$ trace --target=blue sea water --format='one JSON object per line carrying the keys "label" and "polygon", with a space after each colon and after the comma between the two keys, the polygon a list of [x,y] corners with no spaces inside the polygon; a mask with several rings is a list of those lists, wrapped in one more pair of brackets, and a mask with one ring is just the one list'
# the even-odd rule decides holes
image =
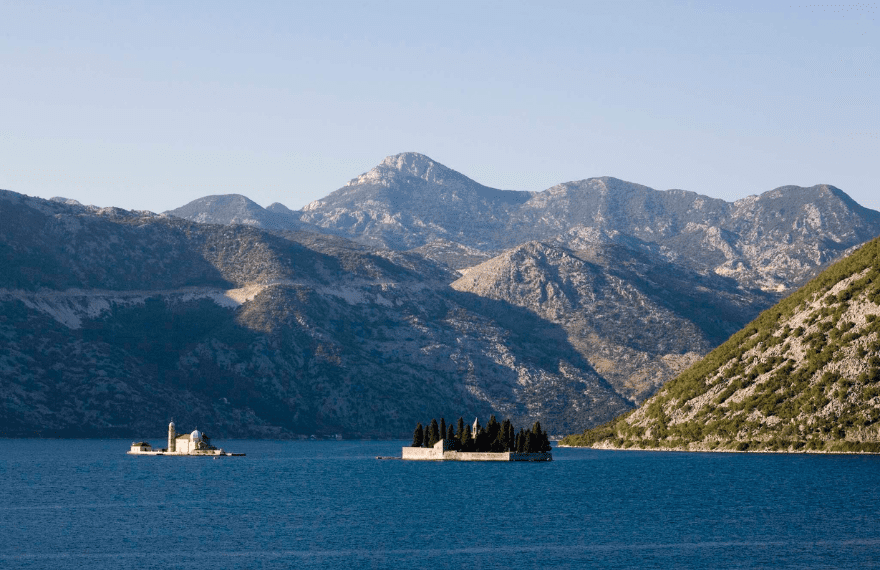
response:
{"label": "blue sea water", "polygon": [[412,462],[377,460],[376,456],[400,455],[401,442],[286,442],[241,440],[216,442],[226,450],[247,453],[247,458],[136,457],[125,455],[130,441],[0,440],[0,568],[255,568],[737,568],[880,568],[880,456],[749,454],[698,454],[555,449],[553,463]]}

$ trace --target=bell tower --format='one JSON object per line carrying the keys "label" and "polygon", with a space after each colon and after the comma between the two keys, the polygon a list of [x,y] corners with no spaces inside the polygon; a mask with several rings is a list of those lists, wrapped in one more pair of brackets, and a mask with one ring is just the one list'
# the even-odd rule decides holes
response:
{"label": "bell tower", "polygon": [[168,441],[167,452],[176,452],[176,436],[175,425],[172,419],[169,425],[168,432]]}

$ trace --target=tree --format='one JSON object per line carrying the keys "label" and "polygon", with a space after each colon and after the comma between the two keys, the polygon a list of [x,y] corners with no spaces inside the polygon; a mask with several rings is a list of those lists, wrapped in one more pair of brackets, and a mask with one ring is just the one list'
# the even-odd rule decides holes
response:
{"label": "tree", "polygon": [[457,425],[456,438],[460,440],[462,439],[464,432],[464,421],[462,416],[458,420]]}
{"label": "tree", "polygon": [[534,448],[533,452],[542,452],[551,451],[552,448],[549,442],[548,434],[541,429],[540,423],[536,421],[533,427],[534,439]]}
{"label": "tree", "polygon": [[471,434],[471,428],[469,424],[465,424],[462,436],[460,439],[460,447],[461,451],[473,451],[473,440]]}
{"label": "tree", "polygon": [[457,439],[456,439],[453,426],[450,424],[447,431],[446,438],[449,445],[453,450],[457,448],[456,442],[457,444]]}
{"label": "tree", "polygon": [[416,427],[413,436],[413,441],[411,445],[413,447],[421,447],[423,443],[424,439],[423,427],[421,423],[419,422]]}
{"label": "tree", "polygon": [[479,427],[478,432],[474,438],[475,442],[475,451],[480,452],[486,452],[490,451],[491,442],[488,435],[487,431],[483,427]]}
{"label": "tree", "polygon": [[516,450],[519,454],[525,452],[526,441],[527,439],[526,434],[522,428],[521,428],[516,438]]}
{"label": "tree", "polygon": [[431,447],[438,442],[440,438],[439,431],[439,427],[436,420],[432,418],[430,425],[428,429],[429,433],[428,442],[427,446]]}
{"label": "tree", "polygon": [[446,436],[446,432],[447,432],[445,420],[442,416],[441,418],[439,428],[439,439],[444,439]]}
{"label": "tree", "polygon": [[505,419],[502,423],[499,435],[499,439],[500,443],[501,451],[510,451],[511,444],[510,439],[510,430],[512,425],[509,419]]}

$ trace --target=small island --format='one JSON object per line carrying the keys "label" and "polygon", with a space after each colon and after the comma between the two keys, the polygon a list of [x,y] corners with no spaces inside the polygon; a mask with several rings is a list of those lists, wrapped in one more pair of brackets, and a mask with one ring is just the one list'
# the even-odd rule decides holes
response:
{"label": "small island", "polygon": [[446,426],[444,417],[438,422],[433,418],[426,429],[419,423],[415,429],[411,446],[402,448],[402,459],[407,460],[499,461],[552,461],[551,446],[546,432],[542,430],[539,421],[530,429],[516,431],[508,418],[499,424],[493,414],[485,428],[481,426],[478,419],[474,420],[473,426],[468,425],[459,417],[456,430],[452,425]]}
{"label": "small island", "polygon": [[244,456],[244,453],[229,453],[212,445],[208,436],[197,429],[190,433],[177,434],[173,420],[169,425],[168,432],[168,448],[153,449],[150,443],[145,441],[133,442],[130,449],[127,453],[131,455],[141,455],[156,456],[160,455],[183,456]]}

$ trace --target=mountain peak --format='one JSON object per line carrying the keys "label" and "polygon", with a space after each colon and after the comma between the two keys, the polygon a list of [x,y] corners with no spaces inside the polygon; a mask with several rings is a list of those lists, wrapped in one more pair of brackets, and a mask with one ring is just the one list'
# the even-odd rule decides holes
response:
{"label": "mountain peak", "polygon": [[418,178],[428,182],[442,185],[452,180],[468,179],[459,173],[433,160],[428,156],[414,152],[407,152],[386,157],[381,163],[368,172],[357,177],[348,182],[345,186],[350,186],[368,183],[388,185],[392,181],[401,178]]}

